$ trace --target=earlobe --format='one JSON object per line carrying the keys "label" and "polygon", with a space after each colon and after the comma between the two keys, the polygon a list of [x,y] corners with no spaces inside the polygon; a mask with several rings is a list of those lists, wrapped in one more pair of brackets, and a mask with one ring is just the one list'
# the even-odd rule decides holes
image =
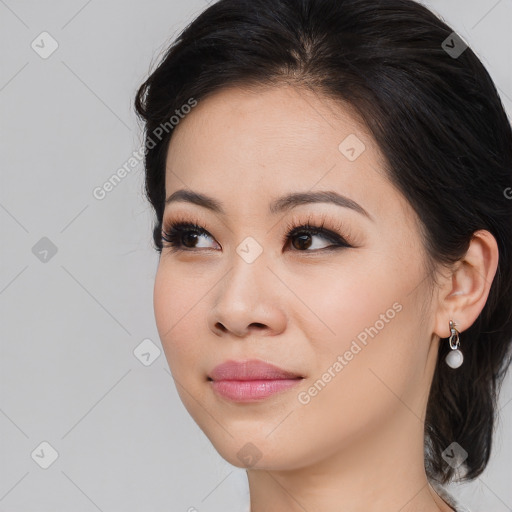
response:
{"label": "earlobe", "polygon": [[491,233],[485,230],[479,230],[474,233],[466,254],[459,262],[446,280],[446,284],[440,291],[438,308],[435,327],[435,332],[441,339],[450,336],[449,320],[453,320],[457,325],[460,332],[469,328],[476,320],[485,306],[497,269],[499,257],[497,242]]}

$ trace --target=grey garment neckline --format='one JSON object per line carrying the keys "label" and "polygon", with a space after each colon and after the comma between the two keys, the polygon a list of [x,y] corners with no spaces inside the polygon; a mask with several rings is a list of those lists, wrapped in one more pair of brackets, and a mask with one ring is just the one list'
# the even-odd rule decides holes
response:
{"label": "grey garment neckline", "polygon": [[457,512],[470,512],[472,511],[461,503],[445,489],[442,485],[437,482],[433,481],[429,481],[430,485],[433,487],[437,494]]}

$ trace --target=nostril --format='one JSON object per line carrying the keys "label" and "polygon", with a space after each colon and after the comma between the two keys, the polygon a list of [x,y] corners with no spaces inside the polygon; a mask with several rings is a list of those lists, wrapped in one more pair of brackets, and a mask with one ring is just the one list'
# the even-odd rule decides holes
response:
{"label": "nostril", "polygon": [[226,327],[221,323],[219,321],[216,325],[216,329],[217,327],[220,331],[225,332],[227,331]]}

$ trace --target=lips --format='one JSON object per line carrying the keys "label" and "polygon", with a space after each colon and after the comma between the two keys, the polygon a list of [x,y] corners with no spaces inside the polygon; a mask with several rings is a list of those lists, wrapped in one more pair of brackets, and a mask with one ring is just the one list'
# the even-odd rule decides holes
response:
{"label": "lips", "polygon": [[304,378],[299,374],[292,371],[286,370],[260,360],[252,360],[239,362],[230,360],[215,367],[208,377],[211,386],[215,393],[224,398],[234,402],[258,402],[295,387]]}
{"label": "lips", "polygon": [[208,376],[209,380],[220,381],[232,381],[275,380],[281,380],[300,379],[304,377],[299,374],[292,371],[285,370],[269,363],[259,360],[237,361],[229,360],[213,368]]}

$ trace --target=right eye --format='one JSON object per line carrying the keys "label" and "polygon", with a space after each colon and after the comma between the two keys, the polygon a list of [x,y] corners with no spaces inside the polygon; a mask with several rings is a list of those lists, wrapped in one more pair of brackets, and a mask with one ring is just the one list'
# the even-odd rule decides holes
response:
{"label": "right eye", "polygon": [[188,222],[172,222],[162,230],[162,242],[167,242],[163,245],[170,248],[174,251],[179,251],[195,249],[205,247],[199,247],[195,244],[202,238],[212,237],[207,231],[197,224]]}

